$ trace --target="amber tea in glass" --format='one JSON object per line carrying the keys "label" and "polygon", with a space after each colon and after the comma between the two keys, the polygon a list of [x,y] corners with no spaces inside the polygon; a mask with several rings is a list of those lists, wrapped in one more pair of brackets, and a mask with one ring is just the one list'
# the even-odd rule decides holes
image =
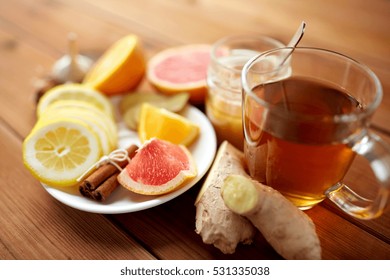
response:
{"label": "amber tea in glass", "polygon": [[[258,180],[277,189],[287,196],[298,206],[305,207],[313,205],[325,199],[325,191],[331,186],[342,180],[353,159],[355,154],[341,136],[344,131],[338,131],[336,125],[332,122],[311,122],[304,119],[300,120],[286,118],[285,122],[279,122],[277,116],[273,116],[272,111],[268,117],[261,120],[245,115],[247,125],[246,130],[249,135],[256,138],[256,145],[246,145],[247,160],[255,162],[249,162],[250,173]],[[287,114],[306,114],[310,116],[322,116],[326,118],[342,113],[349,113],[359,110],[359,103],[352,97],[341,90],[313,80],[294,78],[284,80],[253,88],[255,94]],[[246,111],[254,114],[259,113],[254,105]],[[247,106],[252,106],[249,100]]]}
{"label": "amber tea in glass", "polygon": [[[301,209],[309,209],[328,197],[345,211],[356,217],[367,219],[379,216],[386,206],[390,183],[390,146],[368,130],[369,119],[380,102],[382,92],[379,80],[367,67],[343,55],[325,50],[309,48],[296,48],[285,63],[281,65],[283,59],[292,49],[287,47],[267,52],[254,58],[245,65],[242,74],[243,96],[243,121],[245,141],[244,147],[245,157],[250,175],[255,179],[278,190]],[[367,200],[358,195],[342,182],[356,155],[361,155],[371,162],[375,160],[376,165],[371,165],[380,182],[380,188],[374,201]],[[383,173],[389,175],[383,181]]]}

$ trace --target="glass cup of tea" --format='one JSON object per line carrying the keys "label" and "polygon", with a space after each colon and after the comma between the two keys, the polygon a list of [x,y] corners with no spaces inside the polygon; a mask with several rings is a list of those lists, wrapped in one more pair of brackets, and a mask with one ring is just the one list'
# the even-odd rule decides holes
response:
{"label": "glass cup of tea", "polygon": [[284,44],[272,38],[266,36],[254,34],[241,34],[225,37],[219,40],[212,46],[211,55],[211,59],[207,75],[207,80],[208,92],[205,103],[205,110],[208,117],[213,125],[217,135],[218,143],[227,140],[239,149],[243,151],[244,136],[243,138],[241,100],[241,72],[242,68],[249,59],[258,54],[274,48],[284,47]]}
{"label": "glass cup of tea", "polygon": [[[268,51],[253,58],[243,67],[242,73],[243,123],[245,140],[244,147],[245,158],[251,177],[278,190],[302,210],[309,209],[327,197],[348,214],[361,219],[370,219],[379,217],[387,206],[390,192],[390,146],[368,128],[371,117],[380,104],[382,97],[382,89],[379,79],[368,67],[344,55],[329,50],[299,47],[295,49],[287,47]],[[372,186],[348,186],[342,182],[356,156],[361,156],[367,160],[378,182]],[[366,190],[375,188],[374,195],[369,200],[355,190]]]}

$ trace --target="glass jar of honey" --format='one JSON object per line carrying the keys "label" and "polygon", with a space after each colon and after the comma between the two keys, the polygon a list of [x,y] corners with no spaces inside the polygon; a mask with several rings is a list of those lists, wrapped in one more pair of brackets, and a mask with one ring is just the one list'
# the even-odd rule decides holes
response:
{"label": "glass jar of honey", "polygon": [[214,127],[219,144],[225,139],[242,151],[244,141],[242,125],[242,108],[241,110],[242,97],[241,80],[240,82],[242,68],[249,59],[265,51],[276,48],[283,47],[284,44],[270,37],[259,35],[236,35],[223,38],[214,44],[211,51],[211,59],[207,75],[207,79],[208,93],[206,97],[205,107],[207,115]]}

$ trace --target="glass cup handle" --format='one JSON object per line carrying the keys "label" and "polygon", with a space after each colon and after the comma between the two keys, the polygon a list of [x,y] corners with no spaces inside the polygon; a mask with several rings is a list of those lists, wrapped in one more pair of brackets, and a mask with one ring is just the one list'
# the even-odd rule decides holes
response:
{"label": "glass cup handle", "polygon": [[375,176],[380,184],[380,187],[378,192],[373,200],[365,198],[356,193],[347,186],[342,183],[340,183],[328,190],[326,194],[329,199],[345,212],[354,217],[367,220],[379,217],[383,212],[387,206],[390,192],[390,146],[375,134],[368,132],[359,142],[354,145],[353,150],[359,155],[363,156],[369,163],[373,171]]}

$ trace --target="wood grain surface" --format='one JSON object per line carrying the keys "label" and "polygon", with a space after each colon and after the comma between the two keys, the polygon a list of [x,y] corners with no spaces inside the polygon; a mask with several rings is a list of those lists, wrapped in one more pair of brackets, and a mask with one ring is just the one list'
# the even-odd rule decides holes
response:
{"label": "wood grain surface", "polygon": [[[372,129],[390,144],[390,0],[321,0],[317,1],[303,0],[292,1],[286,0],[140,0],[119,1],[97,0],[16,0],[10,1],[0,0],[0,147],[2,151],[0,165],[0,259],[281,259],[259,233],[253,245],[240,245],[235,254],[225,255],[213,247],[205,244],[195,232],[195,212],[194,201],[201,186],[202,180],[189,191],[168,203],[146,210],[127,214],[103,215],[84,212],[65,206],[50,196],[23,166],[22,155],[22,143],[35,123],[35,82],[49,73],[53,63],[67,51],[66,35],[70,32],[77,33],[80,52],[96,59],[114,42],[126,34],[133,33],[141,38],[143,48],[148,58],[166,47],[195,43],[205,43],[210,44],[227,35],[253,33],[268,35],[287,43],[301,21],[305,20],[307,24],[306,34],[300,44],[330,49],[343,53],[369,66],[380,78],[384,90],[383,100],[372,120]],[[318,234],[321,241],[324,259],[390,259],[390,212],[377,219],[370,221],[359,221],[342,213],[327,201],[306,212],[316,224]],[[347,178],[348,184],[373,184],[373,178],[368,173],[368,165],[363,161],[355,161]],[[146,79],[140,86],[140,90],[151,89]]]}

